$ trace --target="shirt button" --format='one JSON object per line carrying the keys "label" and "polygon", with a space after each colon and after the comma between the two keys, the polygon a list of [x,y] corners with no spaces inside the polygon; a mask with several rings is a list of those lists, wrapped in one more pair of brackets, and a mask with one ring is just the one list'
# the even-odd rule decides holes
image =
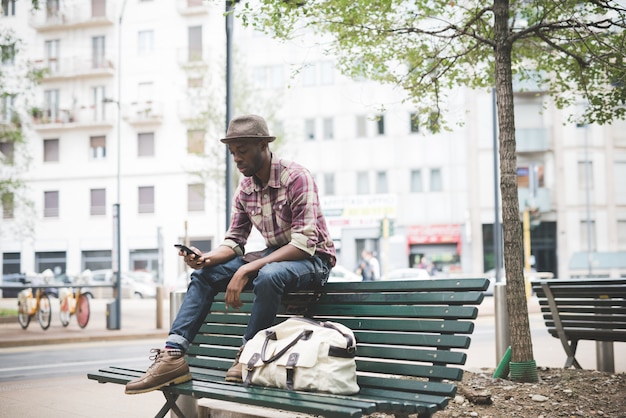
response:
{"label": "shirt button", "polygon": [[269,196],[266,194],[264,194],[263,197],[266,198]]}

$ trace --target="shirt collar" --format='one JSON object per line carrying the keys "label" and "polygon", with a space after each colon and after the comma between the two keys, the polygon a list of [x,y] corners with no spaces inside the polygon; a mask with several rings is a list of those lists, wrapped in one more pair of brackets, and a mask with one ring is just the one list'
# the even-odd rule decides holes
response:
{"label": "shirt collar", "polygon": [[[272,153],[271,155],[270,170],[270,176],[268,182],[268,187],[276,188],[280,188],[281,166],[281,160]],[[244,179],[244,183],[242,185],[242,189],[246,194],[250,194],[253,192],[257,192],[262,191],[263,187],[255,176]]]}

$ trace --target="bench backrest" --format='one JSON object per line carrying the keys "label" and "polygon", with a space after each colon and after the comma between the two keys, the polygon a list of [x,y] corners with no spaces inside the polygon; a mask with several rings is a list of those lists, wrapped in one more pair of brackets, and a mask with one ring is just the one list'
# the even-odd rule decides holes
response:
{"label": "bench backrest", "polygon": [[532,289],[536,293],[548,330],[555,336],[560,323],[566,334],[570,334],[585,338],[608,341],[624,341],[626,337],[626,279],[554,279],[546,280],[532,281]]}
{"label": "bench backrest", "polygon": [[[409,394],[416,392],[427,395],[409,395],[421,399],[430,395],[454,396],[456,385],[444,382],[462,379],[462,366],[466,360],[466,353],[455,350],[468,348],[478,310],[488,283],[487,279],[443,279],[438,280],[385,281],[329,283],[319,291],[304,291],[286,295],[283,299],[283,307],[276,322],[280,322],[289,316],[302,315],[321,321],[332,321],[342,323],[353,330],[357,339],[357,366],[361,388],[378,391],[405,391]],[[231,366],[247,324],[254,294],[246,293],[241,296],[245,304],[239,311],[226,310],[222,297],[215,300],[213,307],[187,353],[189,363],[193,367],[223,372]]]}

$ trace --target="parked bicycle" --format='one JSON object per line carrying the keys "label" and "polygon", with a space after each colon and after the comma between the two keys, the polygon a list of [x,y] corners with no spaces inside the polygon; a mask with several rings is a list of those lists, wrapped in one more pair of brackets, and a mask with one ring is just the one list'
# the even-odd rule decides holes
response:
{"label": "parked bicycle", "polygon": [[46,330],[49,328],[51,320],[51,307],[49,295],[44,290],[40,288],[37,289],[34,296],[31,288],[28,288],[21,291],[18,295],[18,322],[23,329],[27,329],[32,317],[36,315],[39,323],[42,329]]}
{"label": "parked bicycle", "polygon": [[79,327],[84,328],[87,326],[90,316],[90,312],[89,297],[81,292],[79,287],[75,294],[72,288],[62,288],[59,290],[60,310],[59,314],[61,322],[64,327],[68,326],[72,315],[75,315]]}

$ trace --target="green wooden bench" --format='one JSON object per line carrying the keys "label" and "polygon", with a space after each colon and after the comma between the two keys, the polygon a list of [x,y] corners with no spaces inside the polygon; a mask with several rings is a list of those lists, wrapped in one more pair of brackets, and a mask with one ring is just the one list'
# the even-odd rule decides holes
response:
{"label": "green wooden bench", "polygon": [[[219,400],[328,417],[358,417],[376,412],[392,413],[399,417],[416,414],[420,417],[429,417],[446,407],[449,399],[456,394],[456,382],[462,379],[466,355],[462,350],[468,348],[478,310],[488,283],[487,279],[443,279],[429,280],[328,283],[320,292],[301,292],[285,295],[277,323],[289,316],[298,315],[343,323],[354,331],[357,339],[357,356],[358,382],[361,388],[359,394],[348,396],[293,391],[261,387],[249,387],[224,381],[226,370],[231,366],[247,323],[253,295],[247,292],[241,296],[245,304],[239,311],[227,310],[222,299],[217,299],[187,354],[193,377],[193,381],[161,388],[167,402],[156,416],[163,417],[170,410],[183,417],[174,400],[180,395]],[[110,366],[88,374],[88,378],[103,383],[125,384],[143,374],[144,370]]]}
{"label": "green wooden bench", "polygon": [[582,368],[575,357],[578,341],[583,340],[588,340],[610,342],[626,342],[626,279],[553,279],[531,281],[532,288],[537,296],[548,332],[555,338],[559,338],[567,357],[564,368],[573,367]]}

